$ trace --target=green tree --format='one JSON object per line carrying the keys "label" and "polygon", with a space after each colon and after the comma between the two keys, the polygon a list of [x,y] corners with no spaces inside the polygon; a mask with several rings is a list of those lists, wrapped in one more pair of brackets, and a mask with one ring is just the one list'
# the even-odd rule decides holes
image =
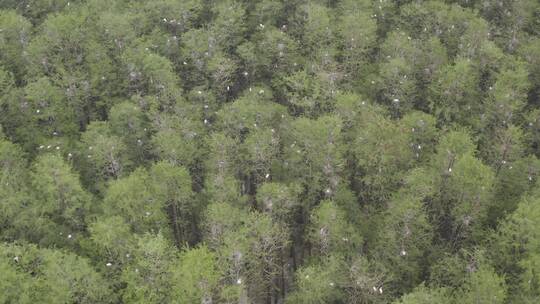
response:
{"label": "green tree", "polygon": [[31,34],[32,24],[24,17],[12,10],[0,10],[0,27],[2,30],[0,33],[0,41],[2,42],[0,48],[0,65],[4,67],[13,74],[18,83],[23,83],[23,78],[26,73],[26,65],[24,59],[24,52],[28,46]]}
{"label": "green tree", "polygon": [[138,237],[136,249],[133,253],[133,262],[122,271],[122,279],[125,283],[126,287],[122,295],[122,301],[126,303],[158,303],[171,302],[172,288],[172,274],[175,255],[170,243],[160,234],[156,235],[147,233]]}
{"label": "green tree", "polygon": [[224,279],[226,286],[221,295],[235,301],[250,301],[259,302],[269,298],[282,296],[279,292],[285,282],[286,263],[284,257],[285,249],[289,240],[287,230],[278,223],[273,222],[269,215],[256,212],[248,212],[240,210],[225,203],[217,203],[209,206],[205,223],[206,237],[210,248],[216,248],[220,269],[224,274]]}
{"label": "green tree", "polygon": [[503,278],[497,275],[489,266],[481,265],[480,268],[471,273],[463,287],[462,294],[457,296],[457,301],[464,303],[505,303],[506,291],[506,285]]}
{"label": "green tree", "polygon": [[172,279],[173,285],[173,291],[172,295],[173,303],[191,303],[196,302],[207,303],[211,303],[216,297],[219,285],[219,280],[221,276],[217,262],[216,254],[212,252],[205,246],[201,246],[195,248],[189,249],[181,253],[180,257],[175,266]]}
{"label": "green tree", "polygon": [[205,179],[205,190],[209,196],[209,200],[215,202],[242,203],[241,197],[245,192],[245,186],[242,188],[239,180],[236,179],[236,173],[235,166],[237,162],[236,158],[238,141],[221,133],[216,133],[212,134],[208,140],[208,144],[210,152],[207,161],[207,175]]}
{"label": "green tree", "polygon": [[453,122],[463,126],[469,126],[473,128],[478,128],[481,121],[478,116],[480,115],[482,104],[478,102],[480,98],[478,87],[479,76],[475,71],[471,63],[463,59],[456,61],[454,65],[448,65],[440,69],[436,78],[432,83],[429,89],[429,97],[431,110],[441,123],[447,124]]}
{"label": "green tree", "polygon": [[109,124],[107,122],[97,121],[89,124],[88,128],[81,136],[81,144],[80,142],[78,153],[73,155],[76,160],[83,177],[83,181],[92,189],[97,191],[104,192],[106,182],[123,176],[132,169],[132,163],[127,154],[127,148],[119,136],[113,134]]}
{"label": "green tree", "polygon": [[304,303],[309,304],[341,302],[345,300],[345,294],[342,288],[344,284],[343,279],[344,278],[345,266],[343,262],[340,258],[331,257],[322,263],[308,266],[298,270],[296,274],[296,282],[297,286],[296,291],[290,294],[287,298],[286,303]]}
{"label": "green tree", "polygon": [[93,199],[81,186],[78,175],[72,171],[71,167],[58,155],[50,154],[38,158],[33,166],[30,178],[31,189],[31,196],[28,205],[18,219],[19,233],[30,241],[46,246],[55,244],[73,247],[84,232],[87,224],[86,216],[95,209],[92,203]]}
{"label": "green tree", "polygon": [[[299,54],[300,52],[297,42],[286,33],[273,27],[268,28],[254,33],[254,41],[247,41],[239,45],[237,49],[238,54],[242,60],[248,74],[258,80],[263,81],[276,75],[285,75],[298,69],[301,65],[303,61]],[[261,27],[258,24],[256,26]]]}
{"label": "green tree", "polygon": [[308,196],[304,199],[306,208],[317,199],[323,196],[332,197],[340,185],[341,179],[340,173],[343,169],[343,157],[339,147],[341,140],[341,135],[342,121],[337,116],[324,116],[315,120],[304,118],[298,118],[291,123],[287,138],[284,139],[285,145],[285,157],[287,169],[290,178],[296,179],[307,191]]}
{"label": "green tree", "polygon": [[173,125],[171,126],[165,126],[163,129],[156,132],[151,139],[151,143],[154,148],[154,152],[160,159],[176,165],[182,165],[188,167],[194,166],[193,165],[200,153],[196,140],[201,137],[195,132],[190,131],[190,126],[182,126],[184,125],[177,126]]}
{"label": "green tree", "polygon": [[121,216],[131,228],[132,232],[140,234],[149,233],[157,233],[162,231],[167,234],[170,232],[168,225],[168,219],[164,207],[163,202],[160,202],[153,191],[152,186],[151,176],[145,169],[139,168],[128,176],[117,180],[111,183],[107,191],[103,200],[102,207],[104,214],[111,216]]}
{"label": "green tree", "polygon": [[[409,129],[405,129],[389,118],[383,110],[379,107],[365,104],[359,112],[356,118],[358,121],[355,127],[354,137],[351,147],[352,152],[356,163],[359,169],[356,174],[357,178],[362,185],[361,196],[366,199],[374,201],[382,201],[389,197],[391,192],[396,189],[402,175],[411,165],[415,158],[416,152],[410,148],[414,146],[412,141],[409,146],[408,132],[412,132],[413,128]],[[417,128],[416,130],[420,131],[422,128]]]}
{"label": "green tree", "polygon": [[2,244],[0,248],[0,264],[7,277],[14,280],[2,280],[0,286],[2,303],[9,303],[13,301],[20,303],[33,303],[37,302],[50,303],[115,303],[115,297],[107,281],[91,267],[90,263],[87,259],[74,254],[52,249],[41,249],[33,245]]}
{"label": "green tree", "polygon": [[17,222],[17,215],[24,212],[24,201],[28,200],[28,185],[29,177],[28,177],[26,156],[20,147],[3,138],[0,138],[0,166],[2,174],[0,176],[0,224],[1,230],[0,237],[3,239],[10,239],[11,234],[18,235],[16,227],[12,232],[13,224]]}
{"label": "green tree", "polygon": [[387,275],[385,287],[389,291],[400,293],[410,290],[419,284],[422,280],[426,264],[426,259],[432,247],[433,229],[426,209],[421,200],[416,197],[405,194],[400,192],[393,198],[387,211],[379,224],[381,228],[374,241],[372,252],[373,258],[382,264],[386,270]]}
{"label": "green tree", "polygon": [[150,142],[150,133],[148,119],[139,107],[129,102],[123,102],[113,106],[109,113],[109,123],[112,134],[123,139],[123,144],[126,150],[124,153],[136,165],[143,163],[147,159],[149,158],[148,154],[151,149]]}
{"label": "green tree", "polygon": [[337,27],[337,34],[340,39],[341,51],[344,73],[344,79],[349,79],[354,83],[358,78],[363,76],[362,72],[368,70],[364,67],[369,63],[371,53],[376,44],[376,35],[377,25],[375,21],[369,17],[370,12],[365,10],[352,8],[356,4],[349,3],[344,3],[342,8],[344,14],[339,16]]}
{"label": "green tree", "polygon": [[323,259],[329,255],[338,256],[343,256],[354,255],[362,242],[362,237],[354,227],[348,223],[345,217],[345,213],[331,201],[323,201],[313,211],[310,215],[310,222],[307,233],[308,240],[312,247],[312,256]]}
{"label": "green tree", "polygon": [[166,58],[149,50],[148,46],[142,44],[125,51],[122,56],[122,60],[126,67],[124,78],[128,79],[128,91],[131,95],[154,96],[157,98],[157,104],[151,106],[157,109],[168,109],[177,102],[181,97],[180,80],[174,72],[172,63]]}
{"label": "green tree", "polygon": [[187,242],[191,243],[196,240],[198,215],[200,211],[200,207],[195,205],[195,201],[193,197],[191,177],[186,169],[182,167],[178,167],[166,162],[159,162],[152,166],[150,170],[150,176],[151,190],[153,193],[153,199],[156,204],[162,206],[168,215],[172,231],[174,235],[176,245],[180,246]]}
{"label": "green tree", "polygon": [[403,296],[397,301],[392,302],[398,304],[420,304],[439,303],[443,304],[448,303],[452,303],[445,289],[432,289],[428,288],[423,285],[418,286],[415,290]]}
{"label": "green tree", "polygon": [[537,271],[538,252],[540,252],[540,244],[538,236],[538,222],[537,215],[540,210],[538,207],[538,192],[535,190],[534,194],[523,197],[519,203],[517,208],[506,220],[502,222],[500,227],[494,236],[490,248],[494,263],[498,270],[506,274],[506,279],[509,289],[509,299],[526,303],[533,303],[539,294]]}

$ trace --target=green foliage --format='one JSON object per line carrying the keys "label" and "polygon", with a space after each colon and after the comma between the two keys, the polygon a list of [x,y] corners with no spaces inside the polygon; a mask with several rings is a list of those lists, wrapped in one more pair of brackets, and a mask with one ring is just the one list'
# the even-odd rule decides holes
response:
{"label": "green foliage", "polygon": [[177,245],[179,245],[189,241],[193,241],[196,233],[195,226],[199,211],[193,200],[192,185],[191,177],[186,169],[181,167],[177,167],[165,162],[161,162],[154,165],[150,170],[150,174],[153,196],[155,203],[164,207],[169,215]]}
{"label": "green foliage", "polygon": [[365,71],[364,65],[368,64],[370,57],[370,53],[376,42],[376,23],[373,19],[369,18],[369,12],[358,10],[351,10],[346,6],[344,7],[345,13],[339,18],[338,29],[338,34],[341,40],[342,54],[345,72],[344,78],[349,79],[354,79],[362,75],[361,71]]}
{"label": "green foliage", "polygon": [[388,285],[394,285],[392,289],[399,290],[400,287],[406,290],[412,288],[420,283],[425,264],[425,260],[430,250],[433,234],[433,228],[430,223],[426,208],[423,205],[416,197],[402,196],[398,195],[391,203],[387,214],[380,226],[385,228],[378,234],[372,255],[387,269],[388,275]]}
{"label": "green foliage", "polygon": [[259,205],[259,209],[269,213],[273,220],[287,226],[294,226],[294,217],[300,205],[298,201],[299,190],[296,185],[292,185],[288,186],[283,184],[270,182],[262,184],[260,188],[258,188],[256,198]]}
{"label": "green foliage", "polygon": [[138,169],[128,176],[112,183],[109,188],[103,200],[103,211],[107,216],[115,215],[123,217],[126,222],[131,228],[133,232],[138,233],[152,232],[156,233],[166,227],[167,219],[163,205],[158,202],[152,190],[151,178],[146,170],[142,169]]}
{"label": "green foliage", "polygon": [[459,296],[457,301],[464,303],[505,303],[506,287],[503,278],[499,277],[493,270],[485,266],[482,267],[471,274],[464,286],[463,295]]}
{"label": "green foliage", "polygon": [[6,276],[0,285],[2,303],[9,303],[13,301],[20,303],[33,303],[37,302],[50,303],[68,302],[73,303],[114,303],[115,297],[105,279],[93,269],[89,261],[72,253],[65,253],[52,249],[40,249],[33,245],[27,245],[3,244],[0,248],[0,263],[2,271]]}
{"label": "green foliage", "polygon": [[448,296],[444,290],[438,289],[431,289],[427,288],[423,285],[421,285],[412,292],[405,295],[398,301],[393,303],[400,304],[420,304],[439,303],[443,304],[448,303],[453,303],[448,298]]}
{"label": "green foliage", "polygon": [[78,241],[79,233],[83,233],[86,227],[86,216],[92,211],[92,198],[82,187],[77,176],[63,159],[56,155],[50,154],[38,158],[30,175],[31,196],[28,205],[22,212],[16,225],[19,233],[29,240],[45,246],[55,244],[61,244],[65,246],[74,246],[73,243]]}
{"label": "green foliage", "polygon": [[[370,199],[384,200],[390,196],[391,191],[396,190],[402,174],[411,166],[415,159],[420,157],[422,144],[413,139],[420,132],[424,132],[428,129],[434,127],[428,125],[429,121],[421,118],[411,124],[415,127],[410,127],[410,119],[414,120],[413,116],[408,117],[405,122],[407,128],[388,118],[383,110],[375,106],[365,105],[359,111],[355,132],[356,136],[352,146],[352,151],[360,171],[358,178],[364,186],[363,195]],[[424,141],[428,138],[422,136]]]}
{"label": "green foliage", "polygon": [[342,274],[344,266],[342,261],[338,258],[331,258],[319,265],[308,266],[299,270],[297,273],[297,291],[291,294],[287,299],[286,303],[307,303],[311,304],[324,303],[331,303],[343,301],[345,298],[345,294],[340,288],[344,282],[338,280],[343,277]]}
{"label": "green foliage", "polygon": [[28,191],[26,182],[29,174],[26,170],[27,163],[24,157],[24,153],[20,147],[4,139],[0,139],[0,166],[2,174],[0,176],[0,226],[2,230],[0,236],[3,239],[8,239],[10,234],[17,233],[17,228],[12,231],[13,225],[17,223],[16,215],[23,211],[23,204],[24,200],[28,199]]}
{"label": "green foliage", "polygon": [[478,116],[481,110],[482,106],[478,101],[480,97],[478,93],[478,76],[475,71],[473,66],[467,61],[462,59],[453,65],[448,65],[440,69],[437,77],[432,84],[430,88],[430,106],[435,116],[442,122],[455,122],[460,125],[469,127],[478,128],[477,124],[480,123]]}
{"label": "green foliage", "polygon": [[317,116],[324,112],[328,112],[331,108],[331,104],[330,102],[333,91],[329,85],[325,84],[321,78],[316,75],[305,70],[301,70],[277,80],[274,85],[277,86],[283,96],[291,106],[292,111],[296,114],[306,114],[312,116]]}
{"label": "green foliage", "polygon": [[531,301],[538,297],[539,292],[536,275],[537,271],[537,258],[540,247],[537,236],[538,232],[537,226],[539,225],[537,216],[540,211],[538,207],[538,192],[533,195],[524,197],[519,203],[517,208],[501,226],[492,243],[493,255],[497,268],[507,274],[507,281],[509,285],[511,297],[524,302]]}
{"label": "green foliage", "polygon": [[93,185],[98,190],[103,191],[105,187],[104,182],[109,180],[118,178],[124,175],[124,171],[129,171],[131,165],[131,161],[126,154],[126,147],[119,136],[114,135],[108,123],[97,121],[89,124],[88,128],[81,136],[81,141],[77,155],[72,156],[79,159],[77,163],[80,167],[80,169],[83,174],[83,180],[86,184]]}
{"label": "green foliage", "polygon": [[115,265],[126,263],[130,257],[130,253],[135,246],[135,240],[129,226],[121,216],[103,216],[90,224],[88,228],[89,234],[90,232],[89,242],[83,245],[90,254],[99,256],[102,260],[109,261],[115,261]]}
{"label": "green foliage", "polygon": [[174,288],[172,297],[174,303],[191,303],[200,301],[205,302],[211,301],[219,282],[220,275],[215,254],[206,247],[202,246],[197,248],[189,249],[181,255],[173,275]]}
{"label": "green foliage", "polygon": [[347,255],[354,251],[355,247],[358,247],[362,243],[362,238],[357,231],[355,231],[354,227],[347,223],[344,212],[331,201],[323,201],[320,205],[315,208],[310,216],[310,225],[307,236],[315,251],[314,255],[324,257],[330,255]]}
{"label": "green foliage", "polygon": [[342,120],[335,116],[324,116],[315,120],[304,118],[300,118],[293,121],[288,132],[288,138],[285,139],[285,152],[288,163],[285,164],[291,177],[296,179],[306,188],[310,197],[320,197],[322,193],[328,197],[332,197],[340,183],[340,174],[344,161],[338,146],[341,139]]}
{"label": "green foliage", "polygon": [[359,303],[540,303],[539,175],[540,171],[540,6],[535,0],[325,1],[209,0],[6,0],[0,1],[0,243],[0,303]]}
{"label": "green foliage", "polygon": [[255,42],[248,41],[238,46],[237,52],[245,65],[248,73],[255,76],[259,79],[263,80],[268,77],[272,77],[275,72],[286,73],[296,70],[297,65],[299,67],[303,60],[299,55],[299,46],[289,35],[272,27],[257,33]]}
{"label": "green foliage", "polygon": [[159,303],[170,302],[172,290],[172,276],[171,267],[173,263],[174,254],[167,240],[160,234],[155,235],[151,234],[147,234],[138,237],[136,249],[133,253],[134,259],[130,266],[124,269],[122,273],[122,279],[127,285],[122,297],[123,303]]}
{"label": "green foliage", "polygon": [[213,133],[209,139],[208,145],[210,150],[210,154],[207,161],[207,166],[209,175],[206,179],[206,185],[205,189],[210,197],[210,201],[221,202],[238,203],[241,199],[240,187],[239,182],[235,177],[235,172],[236,158],[238,149],[236,140],[221,133]]}
{"label": "green foliage", "polygon": [[0,65],[5,67],[9,71],[13,73],[18,82],[22,82],[26,71],[26,67],[24,63],[24,51],[28,46],[30,36],[32,28],[32,24],[24,17],[11,10],[0,10],[0,29],[3,29],[0,33]]}

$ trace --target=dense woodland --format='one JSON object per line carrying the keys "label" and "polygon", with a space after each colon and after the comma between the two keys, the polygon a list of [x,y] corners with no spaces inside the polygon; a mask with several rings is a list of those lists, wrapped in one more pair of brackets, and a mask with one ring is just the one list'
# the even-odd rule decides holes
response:
{"label": "dense woodland", "polygon": [[367,0],[153,0],[0,0],[0,303],[237,303],[241,304],[322,303],[466,304],[540,303],[540,3],[536,0],[457,0],[453,1]]}

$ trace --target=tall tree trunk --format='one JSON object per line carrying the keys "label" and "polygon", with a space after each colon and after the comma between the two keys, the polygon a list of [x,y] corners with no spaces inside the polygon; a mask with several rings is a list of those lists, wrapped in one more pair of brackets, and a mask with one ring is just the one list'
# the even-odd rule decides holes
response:
{"label": "tall tree trunk", "polygon": [[180,227],[178,223],[178,215],[177,204],[173,202],[172,201],[169,205],[170,211],[169,215],[170,215],[173,228],[173,232],[175,240],[176,245],[179,249],[180,248],[182,240],[182,233]]}

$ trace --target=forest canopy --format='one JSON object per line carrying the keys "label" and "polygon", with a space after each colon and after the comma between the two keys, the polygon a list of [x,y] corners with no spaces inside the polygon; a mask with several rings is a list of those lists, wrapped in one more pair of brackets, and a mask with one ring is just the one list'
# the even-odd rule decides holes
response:
{"label": "forest canopy", "polygon": [[0,303],[107,303],[370,304],[467,304],[540,303],[540,3],[536,0],[218,0],[0,0]]}

